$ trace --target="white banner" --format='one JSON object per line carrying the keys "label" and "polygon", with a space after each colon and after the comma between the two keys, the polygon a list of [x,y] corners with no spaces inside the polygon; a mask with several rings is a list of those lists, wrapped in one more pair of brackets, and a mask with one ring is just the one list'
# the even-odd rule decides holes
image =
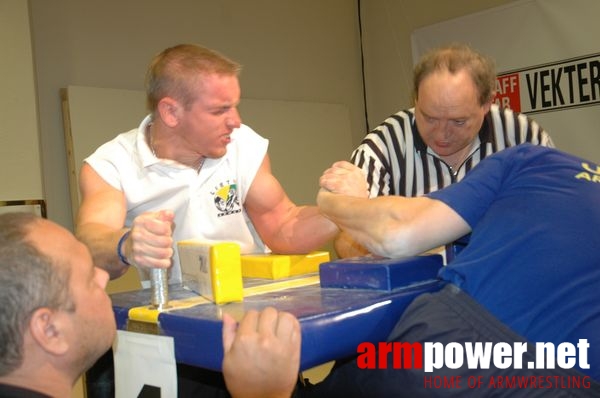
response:
{"label": "white banner", "polygon": [[473,14],[416,30],[411,37],[414,61],[429,49],[453,42],[462,42],[493,58],[496,63],[498,78],[496,103],[527,114],[538,122],[549,132],[558,148],[596,162],[600,161],[600,40],[600,25],[597,20],[600,10],[600,2],[596,0],[523,0],[504,6]]}
{"label": "white banner", "polygon": [[151,397],[170,398],[177,397],[177,371],[174,350],[174,341],[172,337],[140,333],[118,330],[116,339],[113,345],[115,381],[115,398],[142,398]]}

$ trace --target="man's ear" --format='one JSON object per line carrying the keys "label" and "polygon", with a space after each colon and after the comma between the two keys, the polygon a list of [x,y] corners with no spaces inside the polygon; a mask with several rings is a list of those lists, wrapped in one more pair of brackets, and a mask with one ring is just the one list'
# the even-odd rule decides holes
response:
{"label": "man's ear", "polygon": [[176,127],[179,122],[179,114],[181,110],[181,106],[178,101],[170,97],[163,97],[159,102],[157,107],[158,113],[163,123],[169,127]]}
{"label": "man's ear", "polygon": [[62,355],[69,349],[65,327],[68,320],[61,311],[52,310],[44,307],[36,310],[32,315],[29,325],[29,330],[32,337],[42,349],[54,355]]}

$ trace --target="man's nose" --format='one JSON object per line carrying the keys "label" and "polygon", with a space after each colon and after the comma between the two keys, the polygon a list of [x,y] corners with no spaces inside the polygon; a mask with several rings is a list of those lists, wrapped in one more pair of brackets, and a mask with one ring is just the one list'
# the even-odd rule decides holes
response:
{"label": "man's nose", "polygon": [[236,108],[232,108],[229,113],[226,120],[227,126],[231,128],[239,128],[241,124],[241,118],[239,112]]}

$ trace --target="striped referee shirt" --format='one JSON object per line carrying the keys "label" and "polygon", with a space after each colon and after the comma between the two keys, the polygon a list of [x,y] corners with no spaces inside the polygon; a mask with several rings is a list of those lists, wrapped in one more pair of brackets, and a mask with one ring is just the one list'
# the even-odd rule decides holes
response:
{"label": "striped referee shirt", "polygon": [[411,197],[420,196],[440,189],[460,180],[484,158],[505,148],[528,142],[538,145],[554,147],[552,139],[537,123],[523,114],[516,113],[507,108],[501,109],[494,103],[486,116],[469,155],[455,172],[427,146],[419,134],[415,121],[414,108],[398,112],[387,119],[383,123],[366,135],[362,142],[352,154],[351,161],[366,173],[370,197],[396,195]]}

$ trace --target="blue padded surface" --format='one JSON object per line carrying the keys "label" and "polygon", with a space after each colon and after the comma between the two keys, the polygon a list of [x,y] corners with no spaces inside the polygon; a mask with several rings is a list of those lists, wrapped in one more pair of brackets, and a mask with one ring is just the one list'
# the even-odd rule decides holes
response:
{"label": "blue padded surface", "polygon": [[[294,288],[247,297],[242,302],[218,305],[212,303],[202,304],[190,308],[161,313],[159,317],[160,333],[174,337],[176,361],[180,363],[220,371],[223,356],[221,330],[222,326],[222,313],[227,312],[239,321],[246,310],[263,308],[270,306],[290,312],[299,318],[302,330],[301,371],[324,363],[356,354],[356,349],[359,343],[367,341],[375,343],[385,341],[406,307],[420,294],[439,290],[443,283],[434,279],[418,284],[390,291],[334,289],[323,289],[318,285]],[[127,313],[130,308],[147,304],[150,294],[149,289],[111,295],[119,329],[127,329]],[[170,298],[182,299],[196,295],[180,287],[170,286]]]}
{"label": "blue padded surface", "polygon": [[424,281],[436,279],[439,270],[443,265],[443,257],[438,254],[416,256],[399,259],[393,259],[369,256],[341,259],[320,264],[320,282],[322,288],[353,288],[391,291],[396,288],[407,286]]}

